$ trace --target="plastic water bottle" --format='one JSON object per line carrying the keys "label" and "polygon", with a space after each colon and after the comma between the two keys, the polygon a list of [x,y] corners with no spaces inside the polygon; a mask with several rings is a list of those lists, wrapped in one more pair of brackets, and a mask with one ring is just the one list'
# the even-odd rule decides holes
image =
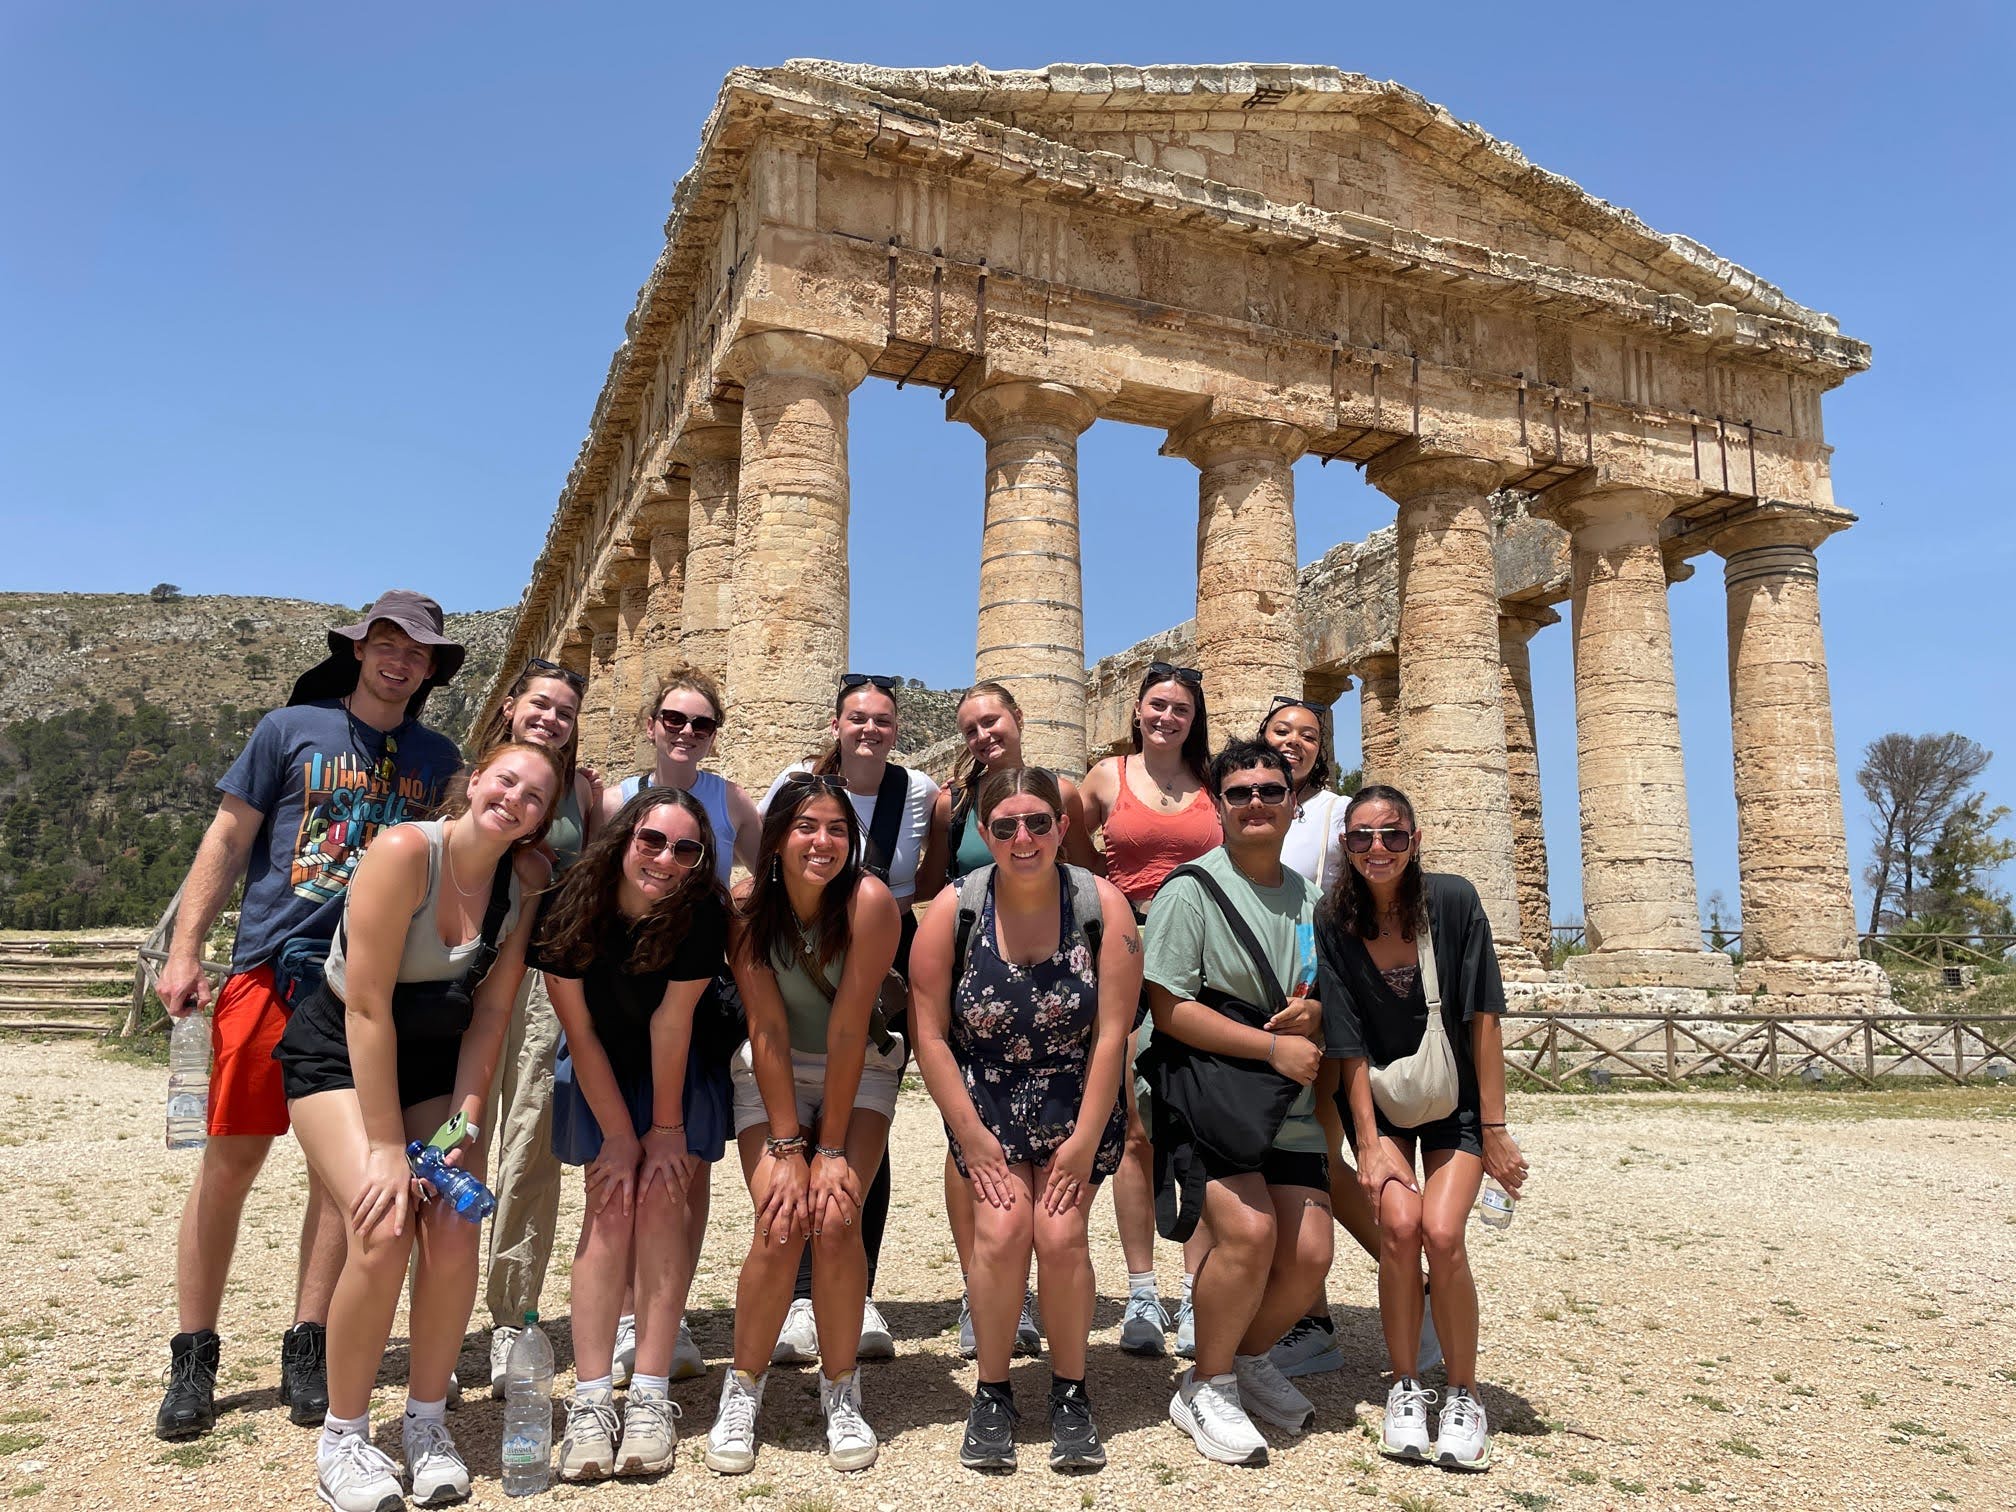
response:
{"label": "plastic water bottle", "polygon": [[169,1038],[169,1076],[166,1109],[166,1145],[169,1150],[196,1149],[206,1145],[208,1097],[211,1061],[211,1043],[208,1016],[197,1011],[174,1022]]}
{"label": "plastic water bottle", "polygon": [[506,1402],[501,1454],[503,1492],[512,1497],[538,1494],[548,1490],[551,1481],[553,1358],[550,1342],[537,1324],[537,1311],[524,1313],[524,1328],[508,1352],[506,1370]]}
{"label": "plastic water bottle", "polygon": [[1482,1224],[1492,1229],[1503,1230],[1510,1226],[1515,1215],[1515,1200],[1497,1180],[1487,1176],[1480,1189],[1476,1205],[1476,1214]]}

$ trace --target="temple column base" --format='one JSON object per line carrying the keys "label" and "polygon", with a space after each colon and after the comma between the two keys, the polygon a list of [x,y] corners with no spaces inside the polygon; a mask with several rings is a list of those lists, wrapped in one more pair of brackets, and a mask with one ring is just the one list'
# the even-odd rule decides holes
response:
{"label": "temple column base", "polygon": [[1733,962],[1723,952],[1626,948],[1595,951],[1565,959],[1561,972],[1568,980],[1592,987],[1682,987],[1716,991],[1735,991],[1737,984]]}
{"label": "temple column base", "polygon": [[1529,948],[1519,943],[1494,940],[1494,949],[1502,980],[1506,982],[1540,983],[1546,981],[1548,976],[1545,963]]}
{"label": "temple column base", "polygon": [[1858,959],[1831,961],[1745,961],[1737,976],[1741,991],[1775,996],[1876,997],[1887,1001],[1891,995],[1891,983],[1886,973],[1874,962]]}

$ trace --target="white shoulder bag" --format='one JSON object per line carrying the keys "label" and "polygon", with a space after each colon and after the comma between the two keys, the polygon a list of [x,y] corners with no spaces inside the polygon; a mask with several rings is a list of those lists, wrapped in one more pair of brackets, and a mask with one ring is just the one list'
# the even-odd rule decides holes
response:
{"label": "white shoulder bag", "polygon": [[1427,1005],[1427,1021],[1422,1041],[1413,1054],[1370,1070],[1371,1091],[1377,1108],[1395,1127],[1414,1128],[1446,1118],[1456,1110],[1458,1099],[1458,1076],[1454,1054],[1444,1023],[1432,935],[1424,908],[1419,925],[1418,946],[1420,979]]}

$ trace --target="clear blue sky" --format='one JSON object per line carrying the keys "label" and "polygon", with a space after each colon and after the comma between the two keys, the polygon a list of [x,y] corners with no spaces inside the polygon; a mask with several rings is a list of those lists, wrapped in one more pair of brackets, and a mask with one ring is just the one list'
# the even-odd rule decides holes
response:
{"label": "clear blue sky", "polygon": [[[2016,533],[2009,522],[2010,378],[1999,316],[2011,257],[2011,12],[1994,3],[1617,6],[1570,14],[1492,5],[968,5],[124,4],[15,0],[0,13],[0,503],[8,529],[0,589],[248,592],[361,602],[393,582],[424,586],[456,610],[515,602],[719,81],[731,67],[815,55],[890,65],[1307,61],[1402,81],[1602,196],[1752,268],[1875,346],[1875,366],[1827,400],[1838,497],[1863,523],[1822,549],[1823,595],[1844,776],[1878,733],[1959,728],[2000,752],[1988,786],[2016,802],[2016,731],[2008,650]],[[854,409],[854,664],[958,686],[971,674],[981,479],[978,436],[945,422],[934,393],[866,384]],[[1102,424],[1083,443],[1088,651],[1096,657],[1190,615],[1194,588],[1194,469],[1156,456],[1157,434]],[[1737,899],[1722,586],[1714,558],[1671,595],[1700,888]],[[1535,641],[1538,712],[1557,917],[1579,897],[1569,646],[1565,624]],[[1346,468],[1304,465],[1298,495],[1303,558],[1390,521],[1392,508]],[[1849,835],[1859,868],[1866,824],[1851,782]],[[1350,698],[1339,721],[1347,757],[1357,740]],[[900,562],[902,594],[873,590]]]}

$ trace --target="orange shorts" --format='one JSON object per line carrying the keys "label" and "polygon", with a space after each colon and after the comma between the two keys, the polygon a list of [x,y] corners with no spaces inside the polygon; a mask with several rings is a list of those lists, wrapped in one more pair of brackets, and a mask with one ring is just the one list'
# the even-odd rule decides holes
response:
{"label": "orange shorts", "polygon": [[274,991],[274,970],[269,963],[227,978],[212,1007],[212,1065],[209,1093],[208,1133],[213,1136],[247,1135],[276,1136],[288,1133],[289,1121],[281,1067],[272,1055],[289,1018],[289,1011]]}

